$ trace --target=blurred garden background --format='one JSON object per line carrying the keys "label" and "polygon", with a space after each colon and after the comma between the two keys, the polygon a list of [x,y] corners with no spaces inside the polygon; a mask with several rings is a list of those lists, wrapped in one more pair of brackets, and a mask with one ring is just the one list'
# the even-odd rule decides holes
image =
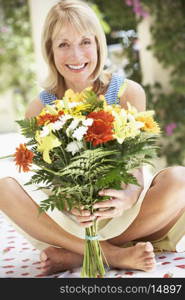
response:
{"label": "blurred garden background", "polygon": [[[159,160],[161,166],[180,164],[185,165],[185,37],[185,0],[87,0],[99,17],[106,33],[109,55],[106,63],[106,67],[142,84],[147,94],[147,109],[154,109],[156,113],[156,118],[160,125],[162,132],[159,142]],[[7,138],[19,130],[15,120],[23,118],[27,104],[36,97],[42,88],[41,82],[45,77],[47,70],[41,54],[40,36],[44,19],[50,7],[58,1],[51,0],[0,0],[0,143],[8,146],[11,141]]]}

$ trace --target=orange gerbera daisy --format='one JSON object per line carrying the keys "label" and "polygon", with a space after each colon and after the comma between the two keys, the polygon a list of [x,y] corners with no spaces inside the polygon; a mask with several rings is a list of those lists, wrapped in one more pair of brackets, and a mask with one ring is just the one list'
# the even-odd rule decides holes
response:
{"label": "orange gerbera daisy", "polygon": [[47,113],[43,115],[39,115],[37,118],[37,124],[40,126],[45,125],[47,123],[53,123],[58,120],[60,116],[64,114],[63,110],[62,112],[61,110],[57,115],[53,115],[49,113]]}
{"label": "orange gerbera daisy", "polygon": [[113,128],[113,124],[114,118],[110,113],[102,111],[98,111],[100,112],[92,112],[86,117],[94,119],[92,126],[90,126],[85,137],[86,141],[89,141],[93,143],[93,146],[98,146],[96,145],[104,143],[113,139],[113,134],[112,130]]}
{"label": "orange gerbera daisy", "polygon": [[30,171],[30,166],[32,163],[33,158],[34,154],[32,151],[28,150],[25,144],[20,144],[19,147],[16,148],[16,150],[15,155],[14,153],[15,158],[14,160],[19,167],[19,172],[21,172],[21,167],[24,173]]}
{"label": "orange gerbera daisy", "polygon": [[157,122],[155,121],[154,120],[152,116],[140,116],[136,118],[136,120],[144,123],[144,127],[142,129],[147,132],[150,132],[156,134],[160,133],[160,128]]}

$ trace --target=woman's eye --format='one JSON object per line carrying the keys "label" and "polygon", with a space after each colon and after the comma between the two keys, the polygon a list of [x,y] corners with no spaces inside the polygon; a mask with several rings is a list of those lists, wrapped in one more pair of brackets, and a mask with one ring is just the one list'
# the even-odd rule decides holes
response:
{"label": "woman's eye", "polygon": [[68,47],[68,44],[66,43],[62,43],[58,46],[61,48]]}
{"label": "woman's eye", "polygon": [[90,45],[91,43],[91,41],[89,40],[84,40],[82,43],[85,45]]}

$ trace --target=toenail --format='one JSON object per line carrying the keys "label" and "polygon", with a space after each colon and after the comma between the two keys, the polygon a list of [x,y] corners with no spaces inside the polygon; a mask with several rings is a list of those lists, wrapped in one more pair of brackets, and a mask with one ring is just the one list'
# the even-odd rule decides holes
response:
{"label": "toenail", "polygon": [[42,261],[46,261],[48,257],[47,256],[43,251],[40,256],[40,257]]}

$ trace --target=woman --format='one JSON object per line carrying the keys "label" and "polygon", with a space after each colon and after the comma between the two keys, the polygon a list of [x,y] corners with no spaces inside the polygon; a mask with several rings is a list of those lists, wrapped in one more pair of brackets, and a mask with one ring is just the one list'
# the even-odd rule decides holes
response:
{"label": "woman", "polygon": [[[0,180],[1,197],[0,202],[0,208],[23,232],[41,250],[41,265],[43,269],[43,274],[50,274],[82,265],[84,246],[84,228],[91,225],[95,218],[99,218],[99,233],[103,250],[110,266],[122,269],[123,268],[138,269],[149,272],[155,268],[155,258],[153,245],[159,250],[165,249],[174,250],[178,241],[184,236],[183,226],[185,219],[185,167],[175,166],[161,171],[147,182],[142,169],[135,170],[135,174],[142,187],[129,185],[123,190],[108,190],[100,191],[100,195],[108,195],[111,199],[95,204],[99,210],[91,216],[88,211],[74,209],[69,213],[55,210],[38,216],[38,202],[46,197],[46,191],[34,191],[27,187],[22,187],[23,183],[16,178],[4,178]],[[43,53],[49,68],[49,73],[43,90],[38,97],[29,106],[26,113],[27,118],[38,115],[45,104],[51,104],[54,99],[62,98],[66,89],[72,88],[76,93],[91,85],[97,94],[104,94],[108,103],[113,104],[124,79],[114,74],[109,74],[103,70],[107,53],[105,36],[96,16],[88,5],[78,0],[62,0],[50,10],[46,19],[42,38]],[[120,99],[121,106],[127,108],[128,101],[140,111],[145,110],[146,101],[144,89],[135,82],[127,79],[127,87]],[[165,240],[170,239],[171,245]],[[128,242],[132,242],[129,248]]]}

